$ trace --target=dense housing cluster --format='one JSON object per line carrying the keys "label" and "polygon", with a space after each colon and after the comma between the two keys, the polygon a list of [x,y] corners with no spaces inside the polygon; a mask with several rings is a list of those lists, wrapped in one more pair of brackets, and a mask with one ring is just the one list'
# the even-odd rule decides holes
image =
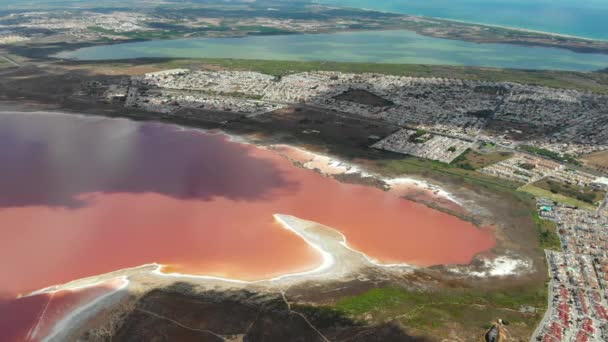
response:
{"label": "dense housing cluster", "polygon": [[589,256],[567,254],[556,252],[548,252],[547,256],[552,276],[550,287],[550,305],[549,310],[541,326],[536,340],[545,342],[562,341],[601,341],[608,339],[608,305],[606,299],[606,292],[600,285],[596,277],[595,267],[599,267]]}
{"label": "dense housing cluster", "polygon": [[600,213],[572,208],[554,207],[552,210],[540,212],[542,216],[557,223],[558,229],[563,250],[568,253],[589,255],[595,258],[608,258],[608,217]]}
{"label": "dense housing cluster", "polygon": [[562,165],[556,162],[533,156],[518,153],[511,158],[495,164],[486,167],[480,170],[480,172],[507,179],[527,184],[536,181],[549,175],[553,174],[563,167]]}
{"label": "dense housing cluster", "polygon": [[22,35],[9,30],[0,30],[0,45],[3,45],[16,43],[29,40],[29,38]]}
{"label": "dense housing cluster", "polygon": [[125,94],[127,107],[136,107],[164,113],[171,113],[183,108],[194,108],[241,113],[250,115],[263,113],[283,108],[285,105],[259,100],[256,93],[262,91],[267,83],[272,81],[272,77],[254,73],[244,73],[238,77],[231,77],[230,73],[190,73],[186,70],[178,69],[148,74],[142,77],[132,77],[131,85],[125,93],[124,88],[110,90],[108,97],[112,98]]}
{"label": "dense housing cluster", "polygon": [[608,148],[608,130],[599,128],[608,126],[608,97],[595,94],[502,82],[485,82],[430,78],[421,78],[372,74],[351,74],[336,72],[308,72],[276,77],[248,71],[192,71],[185,69],[177,69],[131,78],[129,92],[133,98],[128,104],[165,112],[171,112],[186,106],[202,106],[209,109],[248,113],[271,111],[287,105],[303,104],[388,122],[396,125],[429,131],[452,139],[492,141],[504,146],[516,146],[522,142],[546,149],[560,155],[578,155]]}
{"label": "dense housing cluster", "polygon": [[450,163],[472,145],[472,143],[462,140],[431,134],[424,131],[416,131],[404,129],[395,133],[373,145],[374,148],[382,149],[428,159],[441,161],[446,163]]}
{"label": "dense housing cluster", "polygon": [[539,212],[542,217],[556,223],[563,252],[547,251],[547,259],[551,276],[549,296],[549,308],[535,335],[535,340],[548,342],[559,341],[596,341],[608,339],[608,256],[606,252],[608,245],[608,217],[600,212],[594,212],[560,205],[541,199],[538,203]]}
{"label": "dense housing cluster", "polygon": [[4,28],[27,34],[32,37],[44,37],[50,34],[60,34],[69,37],[77,38],[80,40],[95,40],[110,32],[118,34],[127,32],[147,30],[146,23],[150,18],[144,14],[120,11],[115,11],[108,13],[101,13],[95,12],[84,11],[80,12],[33,12],[13,13],[4,17],[0,17],[0,30]]}

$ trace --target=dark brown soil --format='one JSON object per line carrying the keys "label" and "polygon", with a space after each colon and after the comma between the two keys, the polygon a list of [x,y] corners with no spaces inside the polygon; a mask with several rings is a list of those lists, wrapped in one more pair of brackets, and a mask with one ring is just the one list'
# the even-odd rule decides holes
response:
{"label": "dark brown soil", "polygon": [[371,341],[425,341],[425,339],[408,336],[401,328],[391,324],[376,326],[368,326],[353,321],[334,311],[307,306],[288,306],[280,294],[273,295],[257,293],[245,290],[220,292],[212,291],[197,293],[188,285],[181,283],[168,288],[151,291],[138,302],[135,308],[124,320],[122,325],[111,340],[118,341],[222,341],[222,338],[241,337],[243,341],[324,341],[324,337],[330,340]]}
{"label": "dark brown soil", "polygon": [[365,90],[359,89],[349,89],[343,93],[338,95],[333,98],[337,100],[351,102],[370,106],[377,107],[383,107],[392,106],[393,102],[383,98],[375,94]]}

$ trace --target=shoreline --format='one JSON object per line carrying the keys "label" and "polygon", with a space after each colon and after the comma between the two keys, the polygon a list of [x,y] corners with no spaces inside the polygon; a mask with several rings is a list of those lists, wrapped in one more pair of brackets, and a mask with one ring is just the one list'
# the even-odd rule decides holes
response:
{"label": "shoreline", "polygon": [[[77,291],[101,285],[112,279],[120,277],[127,279],[129,275],[142,273],[146,273],[165,278],[178,278],[205,281],[216,281],[224,283],[246,285],[257,285],[269,283],[279,283],[289,280],[296,282],[303,282],[313,278],[322,277],[326,280],[338,280],[342,277],[332,274],[333,268],[339,268],[342,260],[336,257],[342,254],[338,249],[343,248],[347,250],[346,254],[355,254],[365,261],[359,267],[346,269],[350,272],[356,272],[360,267],[399,268],[406,270],[413,270],[421,267],[404,263],[397,263],[385,264],[369,256],[363,252],[349,245],[346,236],[336,229],[289,215],[275,214],[275,219],[283,228],[292,232],[305,241],[309,246],[318,251],[322,258],[322,262],[315,268],[305,271],[286,273],[277,276],[255,280],[250,280],[201,274],[173,272],[169,273],[162,272],[165,265],[156,262],[117,270],[102,274],[77,279],[61,284],[52,285],[16,298],[25,298],[45,294],[51,294],[63,291]],[[324,248],[317,242],[313,241],[314,237],[328,245]],[[308,232],[309,229],[313,230],[318,227],[322,227],[320,232]],[[336,235],[328,238],[329,242],[321,240],[328,237],[323,235]],[[125,274],[119,276],[115,274]]]}
{"label": "shoreline", "polygon": [[559,37],[563,38],[576,39],[591,42],[603,42],[608,43],[608,39],[603,39],[572,35],[553,32],[523,28],[511,26],[496,24],[490,24],[479,22],[474,22],[455,19],[442,18],[438,17],[422,17],[427,18],[443,20],[445,21],[458,23],[485,27],[505,29],[509,30],[522,32],[527,33],[531,33],[540,34],[553,37]]}
{"label": "shoreline", "polygon": [[[461,207],[463,203],[457,199],[457,197],[440,186],[432,184],[425,180],[418,179],[411,177],[402,176],[394,178],[389,178],[366,170],[360,166],[333,156],[308,150],[298,146],[283,144],[273,144],[266,147],[293,162],[296,166],[301,167],[318,172],[327,177],[336,178],[335,176],[348,175],[358,175],[363,179],[370,178],[384,183],[388,188],[383,189],[389,191],[396,190],[396,186],[403,185],[412,185],[422,191],[430,192],[434,197],[449,201]],[[307,155],[311,158],[305,162],[300,161],[289,155],[278,150],[278,149],[285,148],[289,150],[293,150]],[[333,172],[318,168],[319,164],[307,165],[316,162],[320,161],[316,159],[321,159],[321,162],[326,161],[327,163],[320,166],[340,170],[344,172]],[[408,200],[422,204],[426,204],[425,203],[408,199]]]}
{"label": "shoreline", "polygon": [[[114,298],[120,295],[127,295],[127,293],[130,282],[127,276],[115,278],[109,279],[99,284],[114,282],[120,282],[120,286],[114,285],[111,291],[96,297],[91,301],[75,307],[73,310],[62,316],[59,320],[52,324],[47,335],[39,339],[44,342],[51,341],[55,341],[60,338],[62,334],[67,336],[71,331],[71,327],[87,321],[106,306],[111,305],[108,301],[114,300],[115,303],[119,301],[123,298]],[[36,327],[31,337],[36,338],[38,333],[38,325],[41,323],[43,316],[41,316]],[[92,288],[93,286],[84,288]]]}
{"label": "shoreline", "polygon": [[608,39],[593,38],[589,37],[568,34],[564,34],[555,32],[531,29],[514,26],[487,23],[463,20],[441,17],[414,14],[394,11],[376,9],[364,7],[363,8],[348,6],[341,6],[319,2],[318,4],[335,8],[342,8],[357,9],[372,12],[382,13],[428,19],[432,19],[452,22],[464,24],[488,27],[507,29],[515,31],[543,34],[549,36],[579,39],[589,41],[608,42]]}

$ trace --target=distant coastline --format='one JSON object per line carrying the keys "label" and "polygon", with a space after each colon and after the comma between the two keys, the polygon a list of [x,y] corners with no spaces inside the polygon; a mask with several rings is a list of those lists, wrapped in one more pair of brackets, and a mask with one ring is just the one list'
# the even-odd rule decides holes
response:
{"label": "distant coastline", "polygon": [[608,13],[608,6],[604,5],[589,6],[572,1],[539,1],[535,2],[507,1],[480,2],[473,0],[463,0],[456,2],[445,0],[438,0],[430,2],[413,0],[403,1],[329,0],[316,1],[318,5],[336,6],[397,15],[407,15],[444,20],[454,22],[500,28],[567,38],[572,38],[604,42],[608,41],[608,37],[603,25],[603,19]]}
{"label": "distant coastline", "polygon": [[575,35],[571,35],[558,33],[554,32],[530,29],[505,25],[491,24],[480,22],[476,22],[445,18],[420,16],[420,17],[435,19],[452,22],[464,24],[475,25],[487,27],[504,29],[522,32],[540,34],[551,36],[567,38],[572,39],[578,39],[593,42],[608,42],[608,39],[603,39],[587,37]]}
{"label": "distant coastline", "polygon": [[522,32],[540,34],[550,36],[589,41],[602,42],[608,42],[608,39],[595,38],[577,35],[566,34],[548,31],[538,30],[514,26],[487,23],[483,22],[471,21],[440,17],[407,13],[369,8],[360,8],[348,6],[342,7],[332,4],[319,3],[319,4],[337,8],[346,8],[357,9],[372,12],[377,12],[396,15],[416,17],[451,22],[468,25],[497,28]]}

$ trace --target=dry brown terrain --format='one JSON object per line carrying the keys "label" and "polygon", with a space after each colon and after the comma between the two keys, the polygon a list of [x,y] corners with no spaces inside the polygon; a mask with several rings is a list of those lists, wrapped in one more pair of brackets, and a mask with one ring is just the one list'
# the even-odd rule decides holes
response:
{"label": "dry brown terrain", "polygon": [[608,172],[608,151],[603,151],[585,156],[581,158],[586,164],[586,165],[594,168],[600,171],[604,172]]}

